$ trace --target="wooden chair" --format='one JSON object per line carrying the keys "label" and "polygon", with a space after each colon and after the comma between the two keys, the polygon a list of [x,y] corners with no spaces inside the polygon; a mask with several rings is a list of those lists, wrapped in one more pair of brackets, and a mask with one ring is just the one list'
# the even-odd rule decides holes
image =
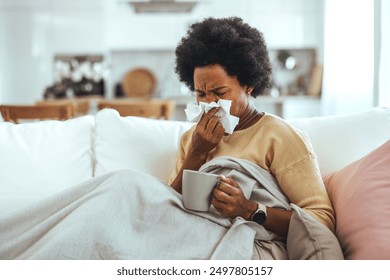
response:
{"label": "wooden chair", "polygon": [[44,105],[51,106],[55,104],[71,104],[73,108],[74,114],[76,116],[86,115],[89,113],[90,107],[90,101],[87,99],[80,99],[76,98],[74,99],[66,99],[42,100],[37,102],[36,104],[39,105]]}
{"label": "wooden chair", "polygon": [[176,101],[172,100],[153,99],[147,100],[137,99],[133,100],[129,99],[124,100],[112,100],[100,101],[98,104],[98,109],[111,108],[117,110],[121,116],[138,116],[140,117],[162,119],[168,120],[173,113]]}
{"label": "wooden chair", "polygon": [[40,120],[49,119],[64,120],[72,118],[74,115],[74,110],[72,104],[53,104],[49,106],[47,105],[0,105],[0,111],[5,122],[10,122],[19,123],[19,120],[23,119],[30,120]]}

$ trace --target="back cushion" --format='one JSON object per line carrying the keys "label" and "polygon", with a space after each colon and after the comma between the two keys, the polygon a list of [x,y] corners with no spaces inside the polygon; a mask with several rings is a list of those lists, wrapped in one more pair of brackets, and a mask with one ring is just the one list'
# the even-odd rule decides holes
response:
{"label": "back cushion", "polygon": [[318,157],[318,161],[322,175],[326,175],[332,172],[339,170],[354,161],[358,160],[390,139],[390,109],[380,108],[377,108],[361,112],[341,115],[291,120],[287,121],[293,126],[306,132],[309,136],[314,149]]}
{"label": "back cushion", "polygon": [[63,189],[92,177],[93,168],[91,151],[94,126],[94,119],[91,115],[65,121],[44,121],[20,124],[0,123],[0,214],[17,209]]}
{"label": "back cushion", "polygon": [[95,150],[96,162],[95,177],[113,171],[123,169],[132,169],[155,176],[166,182],[174,168],[181,135],[194,124],[187,122],[170,121],[151,119],[136,117],[121,117],[118,112],[112,109],[105,109],[100,111],[96,115],[96,137]]}
{"label": "back cushion", "polygon": [[341,170],[328,175],[324,179],[329,196],[336,213],[336,235],[339,240],[344,252],[346,259],[377,259],[390,260],[390,243],[388,242],[390,231],[390,206],[389,202],[390,194],[390,140],[361,159],[348,165]]}

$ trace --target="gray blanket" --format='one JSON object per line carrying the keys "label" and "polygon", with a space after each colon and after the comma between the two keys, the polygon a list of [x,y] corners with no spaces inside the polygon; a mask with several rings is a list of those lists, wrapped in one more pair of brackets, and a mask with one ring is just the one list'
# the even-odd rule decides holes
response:
{"label": "gray blanket", "polygon": [[[213,208],[208,212],[190,212],[183,207],[181,196],[170,187],[154,177],[129,170],[123,170],[97,177],[77,185],[22,210],[0,217],[0,259],[251,259],[253,252],[255,239],[267,241],[273,240],[276,236],[259,225],[239,218],[232,220],[222,218]],[[247,196],[271,206],[273,205],[287,209],[291,208],[287,200],[281,193],[273,177],[263,170],[248,162],[229,158],[220,158],[206,164],[201,170],[233,176],[243,188]],[[304,258],[312,258],[310,254]]]}

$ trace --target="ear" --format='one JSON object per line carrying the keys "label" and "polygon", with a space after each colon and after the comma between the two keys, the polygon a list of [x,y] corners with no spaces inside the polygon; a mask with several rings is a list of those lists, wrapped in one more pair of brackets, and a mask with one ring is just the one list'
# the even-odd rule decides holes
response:
{"label": "ear", "polygon": [[245,94],[246,93],[248,95],[250,95],[252,92],[254,88],[253,86],[249,87],[250,86],[246,86]]}

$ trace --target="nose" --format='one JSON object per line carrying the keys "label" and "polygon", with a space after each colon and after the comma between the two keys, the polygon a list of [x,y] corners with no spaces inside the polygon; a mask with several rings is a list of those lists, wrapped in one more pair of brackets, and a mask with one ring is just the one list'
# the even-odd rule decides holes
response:
{"label": "nose", "polygon": [[216,95],[211,93],[209,94],[207,94],[205,98],[205,101],[208,103],[215,102],[217,103],[220,98]]}

